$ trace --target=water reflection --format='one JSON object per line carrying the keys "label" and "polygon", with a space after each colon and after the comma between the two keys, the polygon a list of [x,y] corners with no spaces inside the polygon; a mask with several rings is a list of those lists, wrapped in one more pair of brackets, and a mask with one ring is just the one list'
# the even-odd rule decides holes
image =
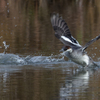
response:
{"label": "water reflection", "polygon": [[[30,99],[37,100],[41,100],[41,98],[44,100],[49,100],[54,99],[59,100],[66,100],[75,99],[79,100],[82,99],[86,99],[91,100],[93,97],[89,96],[91,95],[94,95],[94,98],[98,98],[97,93],[99,92],[98,85],[95,85],[100,83],[99,78],[100,77],[96,78],[99,74],[100,71],[98,70],[92,70],[92,69],[88,71],[82,69],[78,69],[76,65],[75,67],[74,64],[70,64],[66,66],[66,64],[62,64],[50,65],[44,64],[42,65],[32,66],[5,66],[0,67],[0,89],[0,99],[4,99],[4,100],[13,98],[14,100],[21,99],[25,100]],[[72,65],[74,67],[71,67]],[[70,67],[68,67],[69,65]],[[95,88],[96,87],[98,88]]]}
{"label": "water reflection", "polygon": [[83,71],[79,71],[76,75],[69,78],[68,77],[65,83],[62,87],[61,89],[60,87],[60,93],[61,99],[59,100],[65,100],[74,99],[78,99],[81,94],[84,94],[85,90],[89,88],[88,83],[89,85],[89,78],[90,74],[93,74],[93,70],[87,71],[81,70]]}
{"label": "water reflection", "polygon": [[[55,95],[60,95],[58,94],[59,84],[56,84],[57,80],[59,82],[62,80],[58,80],[62,77],[59,75],[59,78],[56,74],[58,73],[55,70],[55,69],[50,70],[52,69],[47,70],[49,69],[39,68],[41,67],[37,68],[32,66],[25,66],[21,68],[21,67],[18,68],[18,66],[2,66],[4,67],[0,67],[2,71],[0,71],[0,76],[1,76],[0,80],[0,84],[3,84],[1,85],[0,86],[0,90],[3,90],[1,91],[0,92],[0,99],[4,99],[3,98],[6,100],[7,98],[12,99],[10,98],[17,99],[21,99],[25,100],[29,99],[33,100],[31,99],[40,100],[42,97],[44,100],[55,98]],[[6,68],[6,73],[4,69],[4,68]],[[17,71],[17,68],[19,69],[21,69]],[[14,71],[15,69],[16,71]],[[60,70],[59,71],[60,73]]]}

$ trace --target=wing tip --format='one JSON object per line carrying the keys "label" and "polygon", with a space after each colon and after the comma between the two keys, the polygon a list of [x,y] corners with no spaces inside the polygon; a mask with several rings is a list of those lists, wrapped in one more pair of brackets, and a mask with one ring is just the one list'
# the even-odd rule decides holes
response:
{"label": "wing tip", "polygon": [[52,13],[51,18],[52,27],[53,27],[55,32],[59,32],[58,31],[62,33],[62,35],[67,36],[71,36],[71,34],[69,30],[68,26],[64,19],[57,13],[53,12],[55,13]]}
{"label": "wing tip", "polygon": [[97,40],[100,39],[100,34],[98,37],[97,35]]}

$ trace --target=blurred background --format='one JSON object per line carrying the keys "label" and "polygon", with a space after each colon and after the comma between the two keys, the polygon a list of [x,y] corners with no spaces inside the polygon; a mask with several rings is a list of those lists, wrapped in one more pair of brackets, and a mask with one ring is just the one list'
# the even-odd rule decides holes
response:
{"label": "blurred background", "polygon": [[[0,100],[100,100],[100,69],[87,71],[80,70],[80,66],[72,62],[63,59],[53,59],[51,55],[59,55],[59,51],[63,45],[54,35],[54,31],[51,25],[50,17],[53,12],[58,13],[62,16],[67,23],[73,37],[77,39],[81,45],[83,45],[90,40],[100,34],[100,0],[0,0]],[[87,50],[88,54],[100,65],[100,39],[90,46]],[[27,56],[31,55],[32,57],[28,60],[27,61]],[[30,60],[33,64],[28,63]],[[37,62],[34,64],[35,60]],[[24,66],[23,64],[24,61]]]}
{"label": "blurred background", "polygon": [[[8,46],[9,44],[9,47],[6,52],[9,53],[19,54],[24,55],[30,55],[28,54],[34,55],[34,54],[38,55],[42,54],[45,55],[58,54],[63,45],[62,44],[59,40],[55,38],[54,33],[54,31],[51,25],[50,19],[50,15],[54,12],[59,13],[64,19],[67,23],[72,34],[79,42],[79,43],[83,45],[90,40],[100,34],[100,27],[99,29],[100,23],[100,1],[98,0],[15,0],[0,0],[0,47],[0,53],[4,52],[4,48],[3,43],[4,40]],[[99,41],[92,45],[93,49],[99,48]],[[90,53],[90,55],[95,53],[94,52],[99,53],[99,50],[92,50],[94,51]],[[88,48],[89,52],[91,52],[90,51]]]}

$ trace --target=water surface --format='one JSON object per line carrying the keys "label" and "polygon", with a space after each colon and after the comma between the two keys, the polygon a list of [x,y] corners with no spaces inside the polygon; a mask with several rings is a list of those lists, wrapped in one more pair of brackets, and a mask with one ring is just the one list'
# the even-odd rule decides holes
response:
{"label": "water surface", "polygon": [[[64,19],[68,25],[72,35],[78,40],[81,45],[83,45],[90,40],[100,34],[100,0],[61,0],[1,0],[0,3],[0,100],[100,100],[100,68],[90,69],[87,70],[82,68],[82,66],[76,64],[70,61],[62,56],[59,51],[62,48],[63,44],[54,36],[54,32],[50,21],[50,17],[53,12],[59,13]],[[95,62],[100,66],[100,39],[98,41],[92,44],[87,50],[88,55],[92,57]]]}

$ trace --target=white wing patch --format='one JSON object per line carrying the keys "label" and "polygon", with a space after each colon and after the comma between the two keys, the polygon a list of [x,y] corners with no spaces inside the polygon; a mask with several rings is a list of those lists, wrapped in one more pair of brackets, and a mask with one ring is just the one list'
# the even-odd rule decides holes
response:
{"label": "white wing patch", "polygon": [[62,36],[60,37],[64,39],[64,40],[72,43],[72,41],[68,38],[64,36]]}
{"label": "white wing patch", "polygon": [[73,43],[70,39],[64,36],[61,36],[62,40],[63,38],[64,40],[69,42],[77,46],[81,47],[82,46],[78,43],[77,45],[77,43]]}

